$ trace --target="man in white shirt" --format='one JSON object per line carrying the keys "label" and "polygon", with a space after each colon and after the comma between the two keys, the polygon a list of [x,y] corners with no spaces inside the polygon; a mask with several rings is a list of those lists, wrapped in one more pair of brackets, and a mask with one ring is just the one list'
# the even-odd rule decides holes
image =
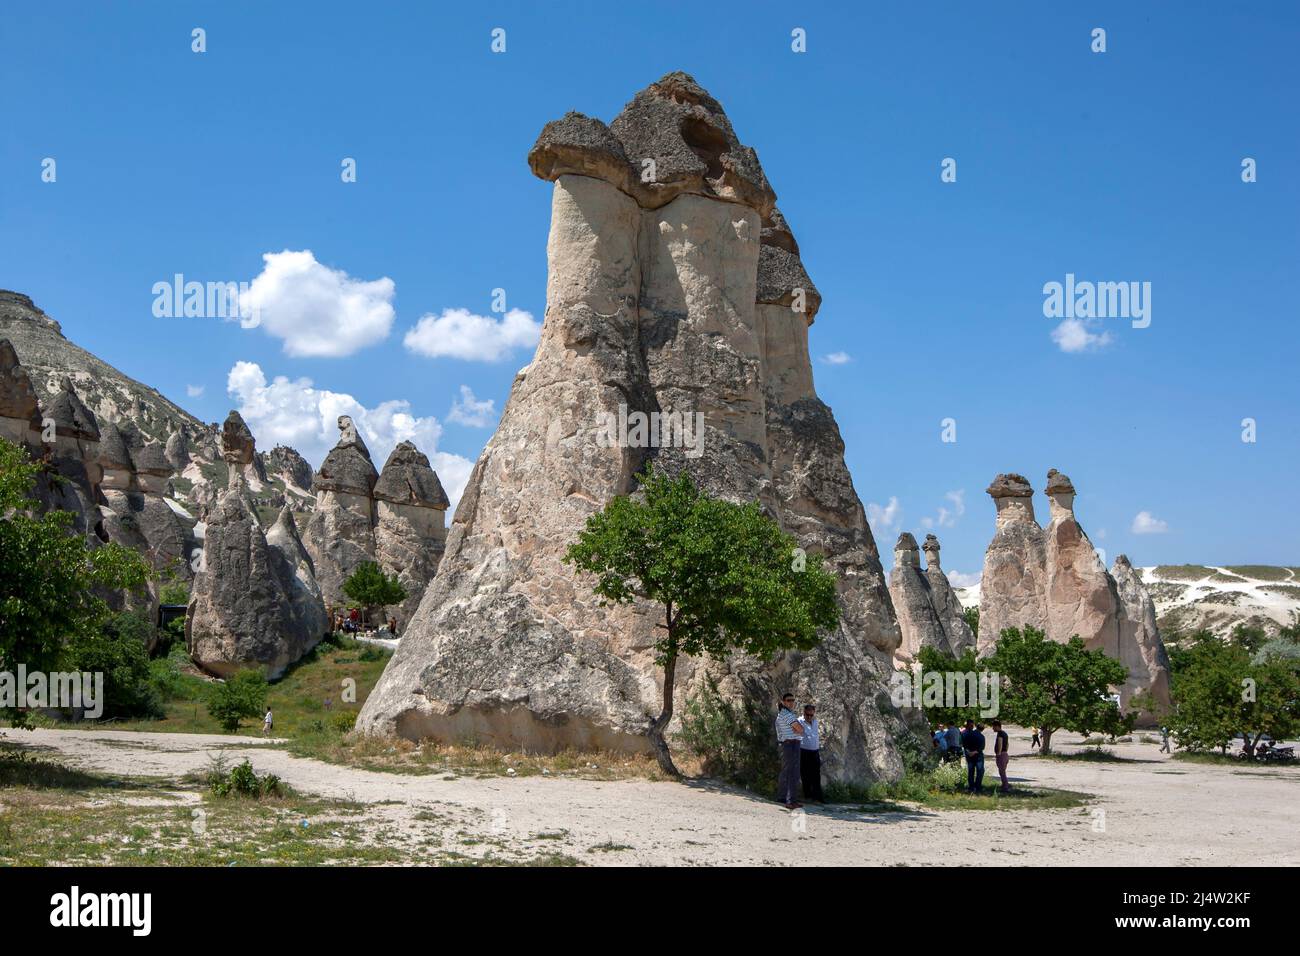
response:
{"label": "man in white shirt", "polygon": [[800,742],[800,771],[804,798],[821,804],[825,803],[820,780],[819,722],[816,716],[815,705],[805,704],[803,710],[803,716],[800,722],[804,729]]}
{"label": "man in white shirt", "polygon": [[776,732],[781,758],[777,799],[785,805],[787,809],[793,810],[803,806],[798,800],[798,784],[800,761],[800,739],[804,731],[794,711],[795,701],[793,694],[787,693],[783,695],[775,722]]}

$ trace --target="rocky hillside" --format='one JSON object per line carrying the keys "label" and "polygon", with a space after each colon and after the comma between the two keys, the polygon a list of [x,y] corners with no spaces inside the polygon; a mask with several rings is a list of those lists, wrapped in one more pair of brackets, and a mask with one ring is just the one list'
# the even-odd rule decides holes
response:
{"label": "rocky hillside", "polygon": [[166,443],[172,432],[180,432],[196,443],[208,430],[208,426],[152,388],[131,378],[65,338],[59,323],[40,310],[26,294],[0,289],[0,339],[9,339],[28,373],[44,408],[58,396],[63,377],[69,378],[81,399],[94,413],[98,421],[133,422],[146,437]]}
{"label": "rocky hillside", "polygon": [[[1225,637],[1238,625],[1259,627],[1272,634],[1300,613],[1300,567],[1253,565],[1237,566],[1162,565],[1138,569],[1155,603],[1161,632],[1173,641],[1177,635],[1205,628]],[[980,588],[979,584],[955,589],[963,607],[980,606]]]}
{"label": "rocky hillside", "polygon": [[1162,565],[1141,568],[1142,577],[1156,604],[1161,630],[1172,635],[1206,628],[1224,637],[1239,624],[1262,628],[1271,633],[1290,623],[1300,611],[1300,568],[1257,565],[1231,566]]}

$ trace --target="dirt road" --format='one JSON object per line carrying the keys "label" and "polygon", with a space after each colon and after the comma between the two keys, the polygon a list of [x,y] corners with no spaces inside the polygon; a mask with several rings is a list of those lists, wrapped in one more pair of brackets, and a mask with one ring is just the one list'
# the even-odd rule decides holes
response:
{"label": "dirt road", "polygon": [[7,731],[6,738],[86,769],[171,778],[205,768],[217,748],[236,761],[248,756],[257,770],[276,773],[300,793],[353,800],[381,810],[391,833],[418,834],[422,826],[448,827],[511,844],[571,854],[593,864],[710,865],[1017,865],[1300,865],[1300,768],[1269,770],[1172,762],[1151,743],[1117,744],[1113,749],[1128,761],[1104,763],[1026,759],[1028,742],[1013,734],[1011,777],[1022,784],[1084,791],[1097,797],[1088,807],[1058,810],[868,812],[810,807],[801,821],[777,805],[737,791],[710,785],[533,777],[449,778],[365,771],[300,758],[250,739],[202,735],[101,731],[41,730],[30,732]]}

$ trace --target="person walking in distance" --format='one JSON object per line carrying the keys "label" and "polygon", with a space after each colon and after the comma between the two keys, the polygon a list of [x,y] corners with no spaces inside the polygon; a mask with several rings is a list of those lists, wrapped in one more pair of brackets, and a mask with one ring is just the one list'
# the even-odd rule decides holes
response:
{"label": "person walking in distance", "polygon": [[815,706],[811,704],[805,704],[803,708],[803,716],[800,722],[803,728],[803,734],[800,740],[800,772],[804,799],[824,803],[820,777],[819,726]]}
{"label": "person walking in distance", "polygon": [[1032,730],[1032,734],[1031,749],[1038,748],[1041,742],[1039,727],[1034,727]]}
{"label": "person walking in distance", "polygon": [[1171,753],[1170,742],[1170,729],[1166,726],[1162,726],[1161,729],[1162,744],[1159,752]]}
{"label": "person walking in distance", "polygon": [[995,744],[994,749],[996,766],[1001,780],[1000,792],[1006,793],[1010,791],[1007,769],[1009,761],[1009,737],[1002,727],[1000,720],[994,718],[991,722],[991,726],[995,733]]}
{"label": "person walking in distance", "polygon": [[794,711],[795,701],[793,694],[787,692],[782,698],[775,722],[777,738],[780,749],[780,774],[778,782],[778,800],[791,810],[797,809],[803,805],[798,800],[799,773],[801,748],[800,743],[804,730]]}
{"label": "person walking in distance", "polygon": [[273,714],[271,708],[268,706],[264,717],[263,736],[268,736],[271,734],[273,726]]}

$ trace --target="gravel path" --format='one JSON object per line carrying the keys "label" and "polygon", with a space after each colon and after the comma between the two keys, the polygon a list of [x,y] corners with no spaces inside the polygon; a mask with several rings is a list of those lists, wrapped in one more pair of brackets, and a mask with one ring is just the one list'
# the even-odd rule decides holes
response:
{"label": "gravel path", "polygon": [[823,864],[828,865],[1300,865],[1300,768],[1251,769],[1172,762],[1153,744],[1118,744],[1112,749],[1133,762],[1093,763],[1015,759],[1028,751],[1027,739],[1013,733],[1010,777],[1025,784],[1083,791],[1098,797],[1089,807],[1064,810],[858,812],[811,807],[801,821],[775,804],[719,786],[640,781],[602,782],[559,777],[484,778],[407,775],[360,770],[298,757],[247,738],[119,731],[39,730],[32,732],[8,731],[2,737],[38,750],[55,751],[66,764],[122,774],[175,777],[207,767],[210,754],[222,749],[233,762],[249,756],[258,772],[274,772],[301,793],[373,804],[385,819],[414,834],[422,826],[447,826],[512,845],[568,853],[592,864],[713,865]]}

